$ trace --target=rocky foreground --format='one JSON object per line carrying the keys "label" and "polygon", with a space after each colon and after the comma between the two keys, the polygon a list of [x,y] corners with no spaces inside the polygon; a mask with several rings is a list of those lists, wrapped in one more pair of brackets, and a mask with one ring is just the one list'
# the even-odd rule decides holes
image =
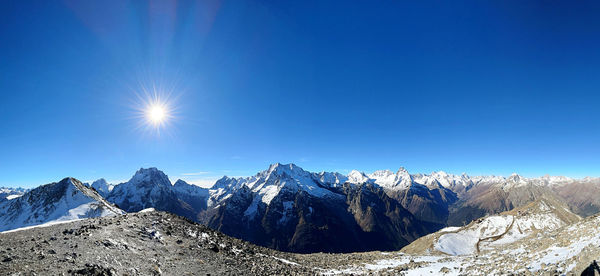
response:
{"label": "rocky foreground", "polygon": [[519,241],[475,254],[453,256],[426,251],[417,254],[406,251],[396,252],[373,252],[346,254],[297,254],[281,252],[261,247],[227,236],[181,217],[168,213],[152,211],[144,211],[124,215],[89,219],[0,233],[0,275],[312,275],[325,274],[424,275],[580,275],[600,254],[600,217],[592,217],[549,233],[540,233],[524,238]]}
{"label": "rocky foreground", "polygon": [[279,252],[254,245],[222,234],[169,213],[151,211],[117,216],[89,219],[43,227],[39,227],[0,234],[0,274],[5,275],[276,275],[301,275],[314,274],[314,271],[287,260],[291,254]]}

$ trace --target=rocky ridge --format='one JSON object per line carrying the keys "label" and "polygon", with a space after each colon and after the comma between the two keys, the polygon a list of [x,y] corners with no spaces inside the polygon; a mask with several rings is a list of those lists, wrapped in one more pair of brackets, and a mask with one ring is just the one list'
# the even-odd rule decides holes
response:
{"label": "rocky ridge", "polygon": [[70,177],[57,182],[40,186],[27,192],[16,198],[0,201],[0,231],[10,230],[17,228],[64,221],[94,217],[106,216],[123,214],[124,212],[107,201],[93,189],[89,188],[79,181]]}

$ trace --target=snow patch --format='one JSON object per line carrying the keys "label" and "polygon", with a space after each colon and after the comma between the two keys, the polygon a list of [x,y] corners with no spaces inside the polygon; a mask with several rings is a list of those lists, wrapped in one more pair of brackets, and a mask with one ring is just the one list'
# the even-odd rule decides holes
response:
{"label": "snow patch", "polygon": [[18,198],[22,196],[22,194],[12,194],[14,195],[9,195],[5,198],[8,200],[10,200]]}

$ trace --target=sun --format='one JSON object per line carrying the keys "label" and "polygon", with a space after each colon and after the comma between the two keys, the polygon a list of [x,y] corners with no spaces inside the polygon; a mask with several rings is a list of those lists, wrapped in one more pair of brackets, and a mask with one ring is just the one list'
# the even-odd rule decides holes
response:
{"label": "sun", "polygon": [[162,136],[163,133],[172,136],[175,125],[180,118],[178,107],[179,105],[177,100],[181,92],[175,96],[174,91],[181,91],[174,88],[168,89],[158,85],[151,85],[147,86],[141,85],[140,88],[133,90],[134,97],[130,102],[130,106],[133,112],[130,118],[136,121],[136,125],[135,130],[140,130],[144,134],[149,134],[153,136]]}
{"label": "sun", "polygon": [[155,125],[159,125],[160,124],[165,120],[167,116],[165,108],[163,106],[156,104],[152,104],[154,105],[149,106],[147,112],[146,110],[146,115],[149,121]]}
{"label": "sun", "polygon": [[163,97],[159,97],[158,95],[144,97],[137,107],[138,112],[138,116],[142,118],[143,124],[139,125],[150,131],[155,131],[156,133],[160,133],[160,130],[166,128],[171,122],[174,118],[172,106],[172,103]]}

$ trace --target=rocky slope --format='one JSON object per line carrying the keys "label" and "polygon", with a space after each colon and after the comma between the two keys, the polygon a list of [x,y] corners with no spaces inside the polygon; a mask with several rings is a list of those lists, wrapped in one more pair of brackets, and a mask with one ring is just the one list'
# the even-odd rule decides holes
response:
{"label": "rocky slope", "polygon": [[[401,275],[579,275],[593,264],[594,260],[600,259],[600,217],[594,216],[582,219],[568,211],[564,205],[550,200],[540,199],[524,207],[498,215],[487,217],[464,227],[445,229],[420,239],[398,252],[373,252],[342,255],[337,255],[319,267],[327,274],[362,274]],[[312,262],[319,263],[318,259],[326,257],[321,255],[308,255]]]}
{"label": "rocky slope", "polygon": [[573,213],[563,204],[553,198],[541,198],[524,206],[508,211],[478,219],[463,227],[449,227],[430,235],[421,238],[401,250],[404,252],[414,254],[437,253],[451,255],[458,255],[475,254],[487,250],[491,250],[495,247],[515,242],[528,236],[542,232],[547,232],[555,230],[563,226],[572,224],[581,220],[579,216]]}
{"label": "rocky slope", "polygon": [[578,214],[582,216],[590,216],[600,212],[600,197],[598,196],[600,193],[600,179],[596,178],[585,178],[578,181],[565,181],[551,186],[552,190],[574,210]]}
{"label": "rocky slope", "polygon": [[4,231],[27,226],[86,218],[123,214],[123,211],[117,208],[108,202],[94,190],[84,185],[79,181],[73,178],[65,178],[59,182],[43,185],[27,192],[16,198],[0,201],[0,231]]}
{"label": "rocky slope", "polygon": [[260,247],[229,237],[180,217],[166,213],[150,211],[119,216],[98,218],[7,233],[0,233],[0,270],[2,275],[10,275],[14,273],[21,275],[260,275],[306,275],[314,273],[312,268],[307,268],[287,259],[291,255]]}

